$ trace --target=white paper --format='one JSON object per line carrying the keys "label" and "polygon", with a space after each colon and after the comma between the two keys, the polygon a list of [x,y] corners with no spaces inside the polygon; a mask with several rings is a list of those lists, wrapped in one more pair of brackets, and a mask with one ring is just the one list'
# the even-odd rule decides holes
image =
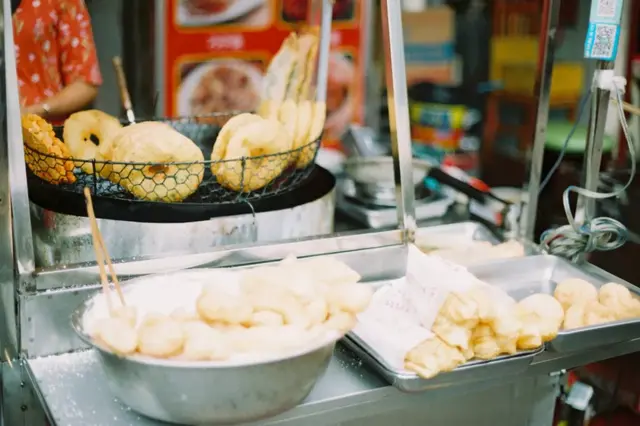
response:
{"label": "white paper", "polygon": [[367,310],[358,315],[358,323],[352,332],[370,346],[375,349],[379,356],[390,366],[395,369],[404,370],[404,361],[407,353],[421,342],[434,336],[430,330],[420,326],[417,313],[406,291],[406,284],[404,280],[399,280],[390,285],[386,285],[376,291]]}
{"label": "white paper", "polygon": [[436,256],[431,256],[424,253],[414,245],[409,245],[408,251],[406,278],[407,293],[416,310],[421,325],[430,330],[440,309],[450,292],[462,292],[470,290],[479,280],[463,267]]}

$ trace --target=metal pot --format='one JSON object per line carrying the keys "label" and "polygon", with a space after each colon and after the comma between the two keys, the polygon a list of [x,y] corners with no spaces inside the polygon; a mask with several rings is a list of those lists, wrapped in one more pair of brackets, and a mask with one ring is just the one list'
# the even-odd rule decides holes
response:
{"label": "metal pot", "polygon": [[[180,424],[231,424],[255,421],[276,415],[294,407],[303,401],[310,392],[318,379],[326,370],[332,355],[336,340],[318,343],[318,346],[296,354],[262,362],[245,362],[232,364],[211,362],[192,362],[134,357],[121,357],[95,343],[84,328],[84,317],[94,306],[100,294],[96,294],[80,305],[73,313],[71,319],[72,325],[81,339],[96,349],[107,379],[108,385],[115,397],[134,410],[149,417],[166,422]],[[169,286],[182,286],[207,279],[214,270],[194,269],[194,270],[147,276],[127,282],[123,287],[124,295],[134,287],[148,286],[150,294],[157,294]]]}

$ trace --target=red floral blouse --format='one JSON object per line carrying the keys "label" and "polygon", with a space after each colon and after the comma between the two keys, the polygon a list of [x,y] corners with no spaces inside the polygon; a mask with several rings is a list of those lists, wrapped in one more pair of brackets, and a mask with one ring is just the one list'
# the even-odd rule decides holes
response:
{"label": "red floral blouse", "polygon": [[25,107],[42,103],[60,91],[67,85],[76,81],[83,81],[98,86],[103,83],[98,64],[89,15],[84,0],[23,0],[13,16],[14,37],[17,65],[17,72],[21,104]]}

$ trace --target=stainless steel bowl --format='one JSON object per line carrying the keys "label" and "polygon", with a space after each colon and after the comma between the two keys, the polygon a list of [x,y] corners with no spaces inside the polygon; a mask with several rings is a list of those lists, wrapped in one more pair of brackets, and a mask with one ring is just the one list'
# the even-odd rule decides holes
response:
{"label": "stainless steel bowl", "polygon": [[[96,304],[98,293],[79,306],[72,314],[71,323],[81,339],[97,350],[110,390],[119,400],[134,410],[148,417],[171,423],[196,425],[205,424],[233,424],[254,421],[270,417],[295,407],[307,397],[318,379],[325,371],[331,358],[336,341],[332,341],[298,354],[258,363],[225,364],[209,362],[190,362],[132,357],[120,357],[93,342],[84,326],[83,316]],[[182,286],[188,279],[203,279],[210,270],[201,269],[143,277],[132,280],[123,285],[125,296],[134,286],[147,285],[152,286],[156,292],[162,291],[162,285]]]}
{"label": "stainless steel bowl", "polygon": [[[391,207],[396,206],[396,188],[394,174],[393,157],[384,156],[382,157],[357,157],[349,159],[345,164],[345,172],[347,179],[351,181],[354,193],[353,197],[358,199],[366,203],[380,206]],[[424,188],[424,180],[431,166],[427,161],[414,159],[412,163],[413,169],[413,184],[417,194]]]}

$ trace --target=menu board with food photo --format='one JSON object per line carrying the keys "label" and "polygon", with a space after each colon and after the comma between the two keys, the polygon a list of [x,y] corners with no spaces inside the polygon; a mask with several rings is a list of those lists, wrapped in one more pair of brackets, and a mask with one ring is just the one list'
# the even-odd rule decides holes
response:
{"label": "menu board with food photo", "polygon": [[257,59],[253,60],[230,58],[209,58],[205,57],[199,60],[187,60],[183,62],[178,62],[178,78],[177,115],[182,116],[190,116],[232,111],[251,111],[258,107],[260,100],[260,89],[262,84],[264,61]]}
{"label": "menu board with food photo", "polygon": [[[283,21],[290,23],[296,23],[304,21],[308,18],[310,1],[308,0],[280,0],[280,15]],[[356,0],[335,0],[333,8],[333,17],[334,23],[339,23],[347,21],[354,21],[357,17],[357,13]]]}
{"label": "menu board with food photo", "polygon": [[[165,77],[159,81],[163,114],[169,116],[189,116],[232,111],[253,111],[258,106],[265,68],[291,31],[304,32],[310,13],[311,0],[163,0],[164,6],[156,9],[164,23],[164,38],[158,42],[157,48],[162,50],[162,70],[158,72]],[[351,0],[336,0],[334,6],[327,91],[327,114],[324,141],[333,145],[353,122],[360,123],[364,115],[364,94],[363,33],[366,2]]]}
{"label": "menu board with food photo", "polygon": [[177,26],[188,28],[215,26],[234,26],[246,29],[253,28],[260,29],[269,27],[272,22],[274,0],[179,0],[174,2],[176,22]]}

